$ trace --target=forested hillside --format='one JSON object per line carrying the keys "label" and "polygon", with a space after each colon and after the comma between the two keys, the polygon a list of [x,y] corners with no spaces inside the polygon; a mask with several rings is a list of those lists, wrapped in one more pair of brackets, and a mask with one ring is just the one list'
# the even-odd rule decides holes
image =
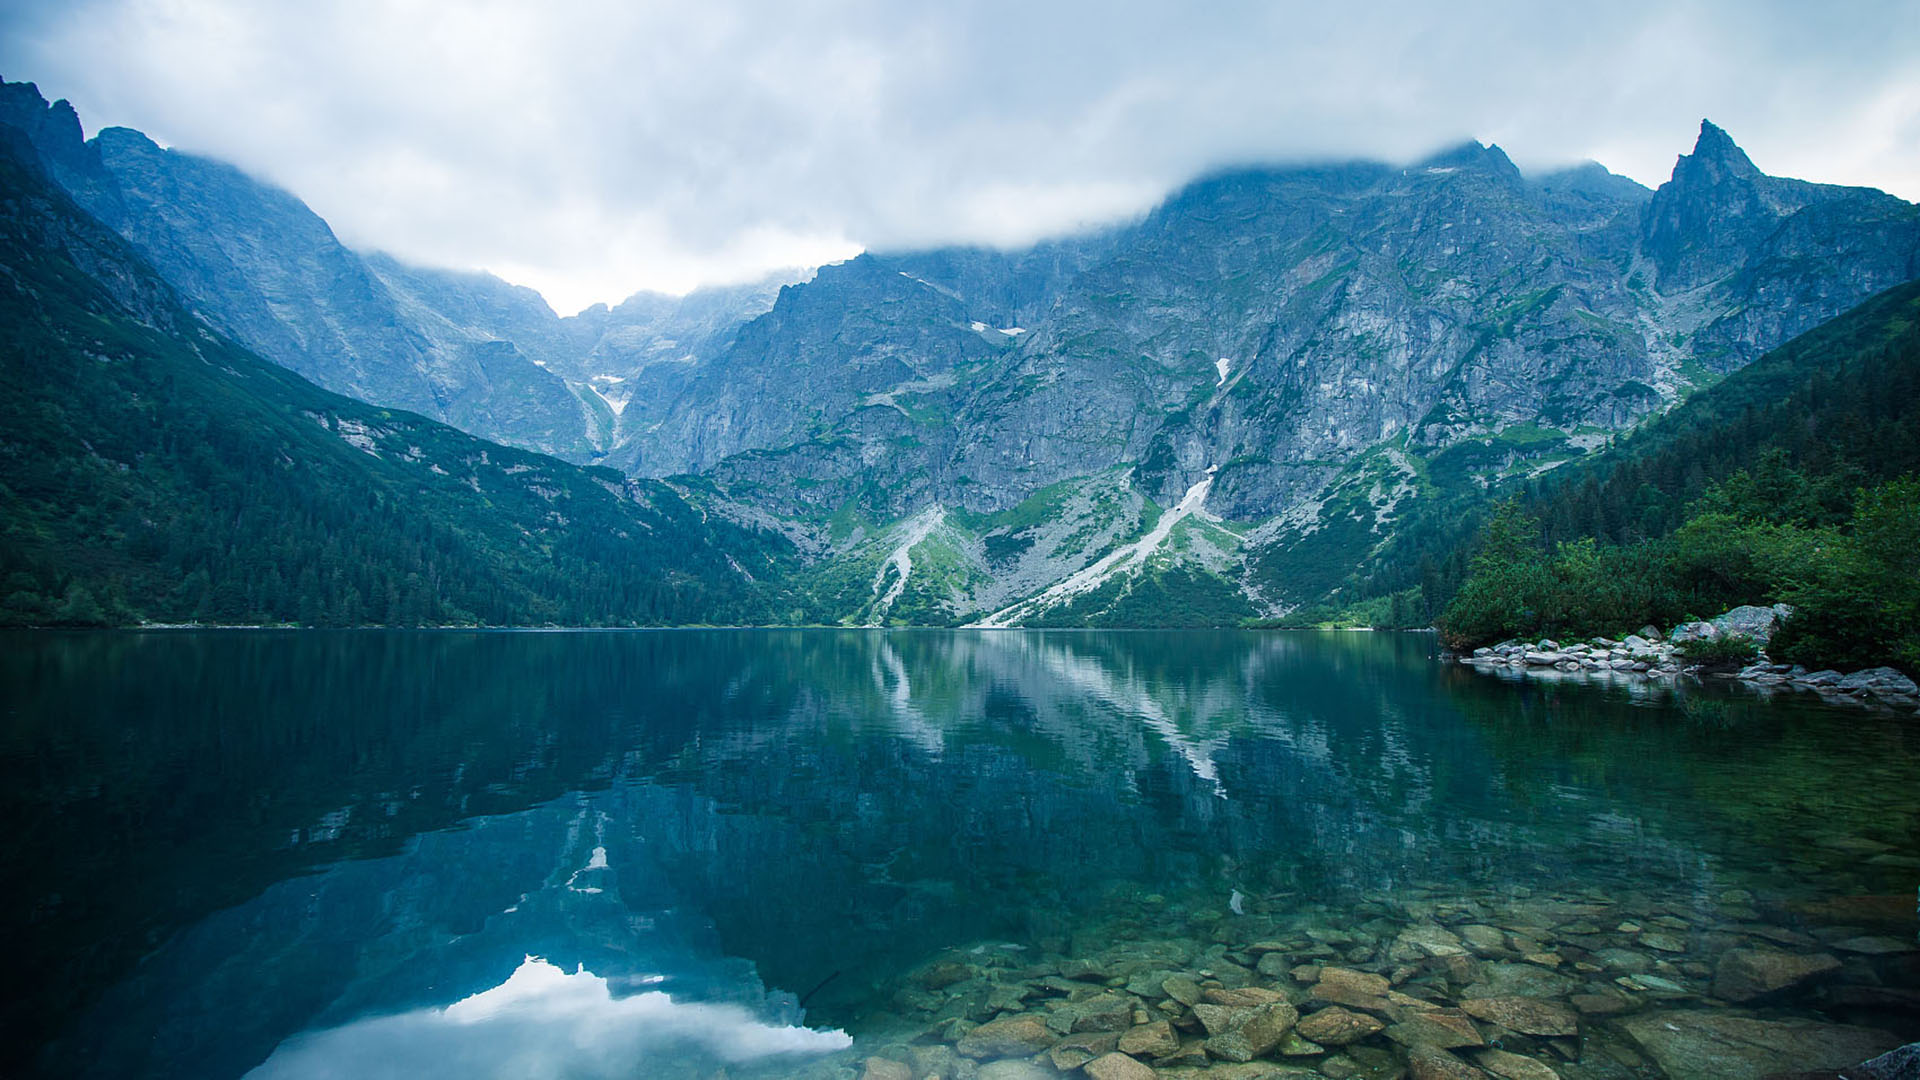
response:
{"label": "forested hillside", "polygon": [[416,415],[373,407],[324,391],[217,335],[189,313],[137,254],[48,183],[23,136],[0,125],[0,372],[0,624],[28,625],[198,621],[215,623],[615,625],[763,621],[775,616],[766,585],[792,551],[786,540],[708,517],[668,487],[489,443]]}
{"label": "forested hillside", "polygon": [[[1815,666],[1858,667],[1884,663],[1920,666],[1920,355],[1920,281],[1897,287],[1793,341],[1651,424],[1579,474],[1502,505],[1480,534],[1465,581],[1439,618],[1444,633],[1463,647],[1514,635],[1615,633],[1649,622],[1666,624],[1744,604],[1790,603],[1797,609],[1777,640],[1776,654]],[[1466,563],[1464,548],[1451,562]]]}

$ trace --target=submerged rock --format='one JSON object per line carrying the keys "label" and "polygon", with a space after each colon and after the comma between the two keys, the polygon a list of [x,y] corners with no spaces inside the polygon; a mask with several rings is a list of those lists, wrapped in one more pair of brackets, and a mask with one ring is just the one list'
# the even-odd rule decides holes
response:
{"label": "submerged rock", "polygon": [[1475,1056],[1476,1063],[1489,1074],[1507,1080],[1560,1080],[1559,1073],[1544,1062],[1507,1051],[1489,1048],[1478,1052]]}
{"label": "submerged rock", "polygon": [[978,1080],[1055,1080],[1051,1073],[1043,1067],[1028,1061],[1016,1060],[989,1063],[980,1066],[976,1075]]}
{"label": "submerged rock", "polygon": [[1797,986],[1810,980],[1839,971],[1842,964],[1829,954],[1796,954],[1767,949],[1730,949],[1722,956],[1712,986],[1713,995],[1729,1001],[1745,1002]]}
{"label": "submerged rock", "polygon": [[1576,1036],[1579,1029],[1578,1014],[1558,1002],[1531,997],[1502,996],[1470,999],[1463,1003],[1464,1010],[1473,1017],[1525,1034],[1545,1037]]}
{"label": "submerged rock", "polygon": [[861,1080],[915,1080],[912,1067],[904,1063],[877,1057],[869,1057],[864,1063]]}
{"label": "submerged rock", "polygon": [[1920,1041],[1896,1049],[1853,1067],[1842,1070],[1845,1080],[1910,1080],[1914,1077],[1920,1077]]}
{"label": "submerged rock", "polygon": [[959,1039],[956,1048],[963,1055],[974,1058],[1014,1057],[1035,1054],[1052,1046],[1058,1039],[1043,1021],[1033,1015],[1018,1015],[996,1019],[969,1031]]}
{"label": "submerged rock", "polygon": [[1389,1039],[1411,1048],[1429,1047],[1443,1049],[1470,1048],[1484,1046],[1486,1041],[1464,1011],[1449,1009],[1435,1009],[1411,1015],[1387,1028],[1385,1034]]}
{"label": "submerged rock", "polygon": [[1386,1025],[1374,1017],[1353,1012],[1336,1005],[1327,1007],[1300,1020],[1295,1028],[1303,1038],[1323,1045],[1343,1046],[1382,1031]]}
{"label": "submerged rock", "polygon": [[1096,1059],[1084,1066],[1085,1073],[1093,1080],[1155,1080],[1157,1074],[1153,1068],[1123,1053],[1113,1052]]}
{"label": "submerged rock", "polygon": [[1408,1060],[1408,1074],[1411,1080],[1485,1080],[1486,1074],[1481,1070],[1444,1050],[1429,1048],[1417,1048],[1410,1053]]}
{"label": "submerged rock", "polygon": [[1207,1052],[1224,1060],[1245,1062],[1267,1054],[1279,1046],[1298,1021],[1298,1012],[1290,1003],[1278,1002],[1245,1010],[1230,1029],[1216,1034],[1206,1041]]}
{"label": "submerged rock", "polygon": [[1155,1058],[1167,1056],[1180,1049],[1180,1040],[1169,1022],[1162,1020],[1132,1028],[1120,1036],[1116,1047],[1120,1052],[1136,1057]]}
{"label": "submerged rock", "polygon": [[[1082,1067],[1091,1061],[1117,1049],[1121,1038],[1118,1033],[1093,1033],[1067,1037],[1053,1046],[1048,1052],[1050,1061],[1060,1071],[1069,1071]],[[1178,1043],[1176,1038],[1174,1049],[1178,1050]]]}
{"label": "submerged rock", "polygon": [[1391,987],[1389,980],[1382,976],[1338,967],[1321,967],[1317,973],[1317,980],[1311,992],[1314,999],[1369,1011],[1383,1011],[1387,1004],[1385,997]]}
{"label": "submerged rock", "polygon": [[1652,1057],[1669,1076],[1703,1080],[1745,1080],[1769,1074],[1843,1069],[1893,1049],[1899,1042],[1893,1036],[1875,1029],[1802,1020],[1760,1020],[1729,1013],[1697,1011],[1666,1011],[1630,1017],[1620,1024],[1648,1056]]}

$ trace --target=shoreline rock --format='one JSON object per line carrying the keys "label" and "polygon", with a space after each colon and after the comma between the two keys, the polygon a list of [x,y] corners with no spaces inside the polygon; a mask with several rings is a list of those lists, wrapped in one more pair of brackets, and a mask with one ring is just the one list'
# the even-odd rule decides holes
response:
{"label": "shoreline rock", "polygon": [[[1459,663],[1482,670],[1503,668],[1526,676],[1547,672],[1616,675],[1652,680],[1705,675],[1723,676],[1757,687],[1782,687],[1815,692],[1828,702],[1881,705],[1920,709],[1920,685],[1900,670],[1884,666],[1848,673],[1832,670],[1808,671],[1802,666],[1771,662],[1764,650],[1779,622],[1792,612],[1786,604],[1771,607],[1741,606],[1715,618],[1683,624],[1664,636],[1651,625],[1618,640],[1598,636],[1585,642],[1563,643],[1547,638],[1534,642],[1509,640],[1456,657]],[[1734,672],[1714,671],[1710,665],[1688,664],[1684,649],[1687,642],[1718,640],[1731,636],[1749,637],[1760,648],[1756,661]]]}

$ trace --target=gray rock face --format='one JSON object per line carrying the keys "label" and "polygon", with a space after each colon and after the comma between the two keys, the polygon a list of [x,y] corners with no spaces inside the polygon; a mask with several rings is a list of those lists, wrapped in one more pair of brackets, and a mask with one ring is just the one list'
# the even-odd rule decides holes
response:
{"label": "gray rock face", "polygon": [[1780,621],[1792,612],[1788,605],[1780,604],[1769,607],[1746,605],[1736,607],[1709,621],[1720,636],[1745,636],[1763,646],[1770,640]]}

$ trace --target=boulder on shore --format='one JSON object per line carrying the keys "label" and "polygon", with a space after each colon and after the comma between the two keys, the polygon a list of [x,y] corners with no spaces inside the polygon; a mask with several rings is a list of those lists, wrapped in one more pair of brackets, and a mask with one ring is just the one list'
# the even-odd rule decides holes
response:
{"label": "boulder on shore", "polygon": [[1750,638],[1758,645],[1764,646],[1769,642],[1781,621],[1793,610],[1788,605],[1780,604],[1769,607],[1742,605],[1714,618],[1710,622],[1720,636],[1742,636]]}

